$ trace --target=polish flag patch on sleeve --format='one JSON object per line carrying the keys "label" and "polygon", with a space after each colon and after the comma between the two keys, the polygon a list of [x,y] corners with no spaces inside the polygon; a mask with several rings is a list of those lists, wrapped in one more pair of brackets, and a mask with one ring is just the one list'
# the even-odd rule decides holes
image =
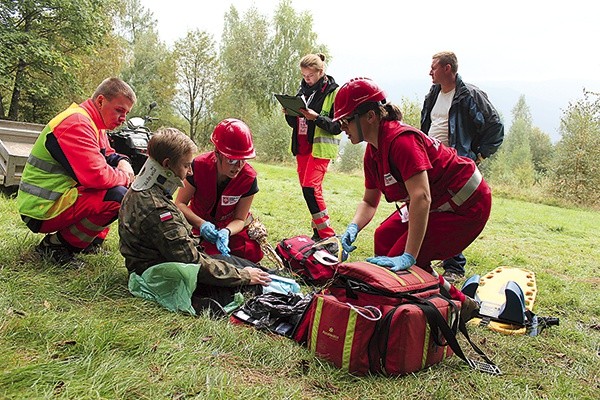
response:
{"label": "polish flag patch on sleeve", "polygon": [[169,211],[163,212],[165,213],[160,214],[160,218],[161,222],[164,222],[172,219],[173,217],[172,213]]}

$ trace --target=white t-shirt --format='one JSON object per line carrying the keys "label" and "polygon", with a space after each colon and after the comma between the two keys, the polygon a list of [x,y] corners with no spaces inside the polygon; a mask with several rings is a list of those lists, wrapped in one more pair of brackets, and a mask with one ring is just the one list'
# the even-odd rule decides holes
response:
{"label": "white t-shirt", "polygon": [[430,114],[431,120],[431,125],[428,134],[429,136],[437,139],[446,146],[448,146],[448,121],[449,111],[455,91],[455,88],[449,92],[445,93],[440,91]]}

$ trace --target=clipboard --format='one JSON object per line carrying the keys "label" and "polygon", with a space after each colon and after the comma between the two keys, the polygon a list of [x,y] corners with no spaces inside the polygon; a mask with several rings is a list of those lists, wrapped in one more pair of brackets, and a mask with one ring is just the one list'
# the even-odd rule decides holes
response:
{"label": "clipboard", "polygon": [[298,96],[293,96],[282,94],[273,94],[279,102],[286,110],[288,115],[293,116],[300,116],[304,115],[300,112],[300,108],[308,108],[302,97]]}

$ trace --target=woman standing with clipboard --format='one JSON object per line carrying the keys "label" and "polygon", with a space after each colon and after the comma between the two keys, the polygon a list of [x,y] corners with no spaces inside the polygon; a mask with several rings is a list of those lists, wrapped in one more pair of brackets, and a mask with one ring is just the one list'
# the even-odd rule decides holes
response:
{"label": "woman standing with clipboard", "polygon": [[325,238],[335,236],[335,231],[331,226],[327,208],[322,193],[322,183],[330,161],[337,157],[340,140],[341,127],[339,122],[333,122],[334,101],[338,86],[333,77],[325,74],[325,56],[320,53],[305,55],[300,62],[300,69],[303,78],[297,95],[303,97],[307,105],[307,109],[299,109],[302,115],[296,116],[286,115],[286,120],[289,126],[293,129],[291,149],[297,161],[297,171],[304,198],[312,217],[313,239]]}

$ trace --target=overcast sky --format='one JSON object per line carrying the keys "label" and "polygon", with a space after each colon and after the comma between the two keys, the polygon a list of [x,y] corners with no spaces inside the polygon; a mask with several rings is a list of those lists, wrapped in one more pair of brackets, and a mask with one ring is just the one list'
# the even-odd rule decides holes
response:
{"label": "overcast sky", "polygon": [[[518,92],[520,88],[535,85],[547,87],[547,92],[540,95],[564,108],[582,92],[582,88],[600,92],[600,57],[599,45],[600,35],[600,4],[592,0],[550,1],[526,0],[483,1],[413,0],[379,0],[362,1],[292,0],[292,6],[298,11],[310,11],[313,16],[313,28],[321,42],[327,45],[332,58],[326,69],[340,84],[355,76],[371,77],[382,85],[413,80],[418,84],[401,95],[410,98],[418,96],[422,98],[429,89],[430,81],[428,74],[432,54],[442,50],[453,50],[458,56],[460,73],[464,80],[477,85],[489,92],[485,85],[497,87],[505,85]],[[187,31],[196,28],[207,31],[218,41],[222,33],[224,12],[233,4],[242,15],[252,4],[264,15],[271,17],[280,0],[207,0],[141,0],[142,5],[152,11],[157,21],[160,38],[169,44],[185,36]],[[569,80],[569,90],[545,82],[553,80]]]}

